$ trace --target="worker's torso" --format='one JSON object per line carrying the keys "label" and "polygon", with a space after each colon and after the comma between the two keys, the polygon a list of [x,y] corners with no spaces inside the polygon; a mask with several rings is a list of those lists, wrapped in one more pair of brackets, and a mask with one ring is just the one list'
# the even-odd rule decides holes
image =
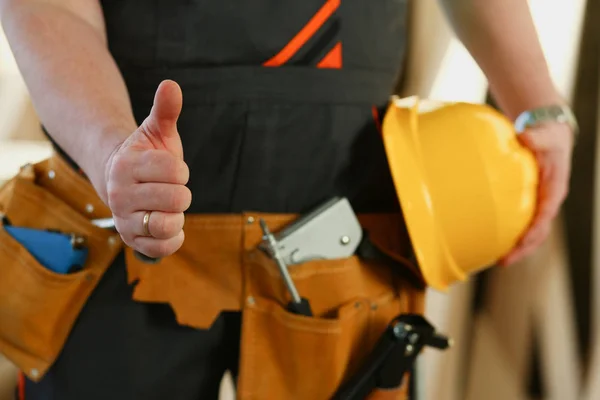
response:
{"label": "worker's torso", "polygon": [[190,186],[195,196],[190,212],[237,212],[245,210],[300,212],[334,195],[346,195],[359,211],[393,210],[397,204],[374,114],[374,106],[381,112],[394,88],[403,59],[406,39],[406,0],[266,0],[244,1],[190,0],[103,0],[109,45],[129,88],[138,122],[148,115],[157,85],[163,79],[174,79],[183,87],[184,107],[179,123],[186,158],[191,170]]}

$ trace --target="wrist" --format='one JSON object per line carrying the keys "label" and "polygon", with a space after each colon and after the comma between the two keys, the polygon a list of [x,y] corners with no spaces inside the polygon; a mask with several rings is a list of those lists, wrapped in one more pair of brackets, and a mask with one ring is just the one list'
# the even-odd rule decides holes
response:
{"label": "wrist", "polygon": [[537,77],[519,77],[512,80],[496,81],[490,80],[490,89],[498,105],[502,110],[512,121],[516,120],[519,115],[526,111],[558,104],[564,106],[567,102],[557,89],[550,78],[542,73]]}
{"label": "wrist", "polygon": [[100,196],[102,200],[106,202],[106,168],[107,164],[114,153],[127,138],[135,131],[136,127],[130,128],[125,125],[124,126],[107,128],[103,129],[100,134],[90,136],[96,139],[88,141],[86,154],[81,161],[80,166]]}

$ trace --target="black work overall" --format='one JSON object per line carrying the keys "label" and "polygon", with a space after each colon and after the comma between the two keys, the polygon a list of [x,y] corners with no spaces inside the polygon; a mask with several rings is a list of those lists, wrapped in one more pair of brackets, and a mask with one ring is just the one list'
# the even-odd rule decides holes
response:
{"label": "black work overall", "polygon": [[[398,203],[390,177],[378,123],[399,76],[405,48],[407,0],[264,0],[246,1],[188,0],[102,0],[110,50],[125,79],[138,123],[148,116],[157,86],[164,79],[173,79],[182,87],[184,102],[179,124],[185,156],[191,172],[189,184],[194,198],[188,213],[237,213],[248,210],[282,213],[300,213],[335,195],[347,196],[357,212],[396,212]],[[125,275],[124,256],[120,256],[104,277],[83,310],[59,359],[40,383],[27,382],[25,398],[34,400],[155,399],[216,399],[223,373],[229,369],[235,377],[238,364],[240,319],[238,313],[223,313],[208,331],[178,326],[168,305],[134,303]]]}

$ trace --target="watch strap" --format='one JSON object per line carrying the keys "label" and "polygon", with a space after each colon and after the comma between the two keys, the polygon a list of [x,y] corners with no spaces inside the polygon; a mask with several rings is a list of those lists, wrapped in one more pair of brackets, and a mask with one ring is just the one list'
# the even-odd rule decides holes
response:
{"label": "watch strap", "polygon": [[578,133],[578,123],[570,107],[563,105],[553,105],[549,106],[541,107],[530,110],[527,110],[520,114],[515,121],[514,126],[518,134],[521,133],[527,128],[547,122],[555,122],[566,123],[573,130],[575,137]]}

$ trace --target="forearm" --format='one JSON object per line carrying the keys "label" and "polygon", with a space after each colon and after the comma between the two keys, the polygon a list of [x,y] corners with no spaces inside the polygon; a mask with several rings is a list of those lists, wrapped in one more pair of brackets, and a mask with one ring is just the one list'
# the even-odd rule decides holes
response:
{"label": "forearm", "polygon": [[440,0],[458,37],[487,76],[492,94],[497,103],[510,119],[514,119],[524,110],[556,103],[564,102],[553,83],[547,65],[526,0]]}
{"label": "forearm", "polygon": [[40,119],[52,137],[83,169],[92,178],[102,179],[103,164],[114,147],[137,128],[131,109],[127,91],[118,69],[107,48],[101,11],[97,3],[88,1],[0,0],[1,22]]}

